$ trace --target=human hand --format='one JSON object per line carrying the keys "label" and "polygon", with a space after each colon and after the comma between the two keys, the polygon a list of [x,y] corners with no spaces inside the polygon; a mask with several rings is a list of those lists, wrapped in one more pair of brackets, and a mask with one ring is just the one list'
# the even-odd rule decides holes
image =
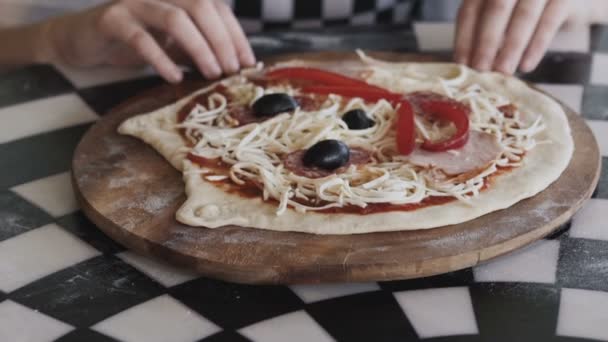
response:
{"label": "human hand", "polygon": [[538,64],[547,50],[554,36],[574,10],[574,3],[569,0],[464,0],[458,15],[455,42],[455,58],[457,62],[469,65],[479,70],[484,71],[494,70],[508,74],[512,74],[518,69],[524,72],[532,71]]}
{"label": "human hand", "polygon": [[44,30],[51,62],[61,62],[77,66],[91,66],[103,64],[118,65],[127,65],[149,63],[168,81],[173,83],[181,81],[183,74],[176,64],[175,51],[179,49],[183,55],[187,56],[205,77],[212,79],[217,78],[223,73],[229,74],[237,72],[241,68],[255,65],[255,58],[247,38],[229,6],[220,0],[119,0],[86,11],[57,18],[48,22]]}

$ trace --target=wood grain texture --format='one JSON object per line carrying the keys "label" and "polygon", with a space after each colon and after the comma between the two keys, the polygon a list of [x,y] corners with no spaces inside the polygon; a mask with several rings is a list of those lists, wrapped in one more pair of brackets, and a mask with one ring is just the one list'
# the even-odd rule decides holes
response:
{"label": "wood grain texture", "polygon": [[[277,232],[231,226],[217,229],[195,228],[178,223],[173,216],[185,199],[184,186],[180,174],[153,149],[135,138],[117,135],[116,128],[121,122],[135,114],[152,110],[175,100],[203,84],[194,83],[188,85],[163,87],[134,98],[103,117],[83,138],[76,150],[73,162],[73,182],[78,199],[84,212],[98,227],[115,240],[138,252],[193,269],[207,276],[241,283],[307,283],[387,280],[423,277],[469,267],[528,244],[545,236],[567,221],[591,195],[598,181],[601,160],[597,143],[583,119],[570,109],[566,108],[575,143],[574,157],[562,176],[546,190],[534,197],[520,202],[506,210],[497,211],[465,223],[427,230],[364,234],[351,236]],[[431,61],[437,58],[432,56],[384,53],[378,56],[390,60]],[[354,54],[334,53],[313,53],[294,57],[327,60],[353,58]],[[278,59],[287,59],[295,56],[283,56]]]}

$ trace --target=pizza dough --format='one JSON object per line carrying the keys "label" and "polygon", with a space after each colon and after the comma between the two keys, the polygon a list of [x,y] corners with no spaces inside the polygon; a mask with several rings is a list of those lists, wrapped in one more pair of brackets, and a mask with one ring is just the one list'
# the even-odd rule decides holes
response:
{"label": "pizza dough", "polygon": [[[466,202],[456,201],[409,211],[391,211],[363,215],[359,214],[300,212],[289,208],[277,216],[276,203],[265,202],[260,198],[245,198],[240,195],[226,192],[219,187],[202,179],[197,166],[184,158],[189,150],[175,128],[177,111],[203,90],[197,92],[182,100],[153,112],[134,117],[124,122],[119,129],[120,133],[138,137],[158,150],[174,167],[183,170],[188,199],[176,214],[177,220],[188,225],[215,228],[227,225],[235,225],[280,231],[294,231],[321,234],[353,234],[386,231],[425,229],[465,222],[490,212],[506,208],[543,190],[556,180],[566,168],[573,153],[573,142],[565,113],[557,102],[514,78],[495,73],[478,73],[465,67],[447,63],[387,63],[379,68],[387,72],[377,72],[366,81],[401,93],[419,90],[438,90],[442,87],[437,78],[468,84],[476,84],[506,96],[523,111],[539,113],[546,128],[537,139],[551,143],[540,144],[525,154],[522,165],[496,178],[490,187]],[[233,77],[222,82],[229,85],[237,79]],[[376,68],[378,63],[374,61],[367,61]]]}

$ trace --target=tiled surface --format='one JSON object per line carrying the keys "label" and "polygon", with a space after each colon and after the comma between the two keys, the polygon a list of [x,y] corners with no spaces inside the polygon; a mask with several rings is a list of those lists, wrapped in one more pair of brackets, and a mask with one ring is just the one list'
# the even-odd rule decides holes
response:
{"label": "tiled surface", "polygon": [[126,251],[116,255],[125,262],[129,264],[166,287],[175,286],[190,280],[197,278],[197,274],[193,272],[180,269],[175,267],[150,258],[148,257],[142,256],[130,251]]}
{"label": "tiled surface", "polygon": [[503,342],[520,341],[555,341],[557,320],[560,303],[560,289],[552,284],[502,283],[477,283],[469,285],[469,289],[481,341]]}
{"label": "tiled surface", "polygon": [[0,106],[4,107],[30,101],[31,99],[40,98],[51,97],[72,91],[72,87],[68,80],[59,72],[55,68],[45,65],[35,65],[23,69],[10,72],[3,74],[0,80],[0,88],[4,90],[0,94]]}
{"label": "tiled surface", "polygon": [[304,302],[309,303],[325,300],[337,297],[346,296],[366,292],[379,290],[379,286],[375,283],[353,283],[349,284],[332,284],[310,285],[295,285],[291,286],[291,290],[295,292]]}
{"label": "tiled surface", "polygon": [[275,318],[263,321],[239,330],[241,334],[256,342],[279,342],[287,340],[297,342],[315,341],[322,342],[334,341],[305,311],[298,311]]}
{"label": "tiled surface", "polygon": [[[6,144],[0,144],[0,168],[2,171],[2,177],[0,177],[0,188],[5,189],[16,186],[56,174],[69,171],[75,147],[82,136],[91,124],[83,124],[62,129],[43,133],[32,137],[23,138]],[[36,167],[31,167],[33,159],[36,161]]]}
{"label": "tiled surface", "polygon": [[582,113],[586,118],[598,120],[608,120],[608,97],[604,95],[608,92],[608,86],[596,85],[589,85],[585,87],[583,94],[582,104],[583,108]]}
{"label": "tiled surface", "polygon": [[600,152],[602,156],[608,156],[608,134],[605,134],[605,132],[608,132],[608,121],[592,120],[588,120],[587,122],[589,126],[593,132],[595,136],[600,148]]}
{"label": "tiled surface", "polygon": [[590,30],[587,26],[574,27],[568,28],[558,33],[550,45],[549,50],[553,52],[573,52],[586,53],[590,51]]}
{"label": "tiled surface", "polygon": [[69,171],[41,179],[12,188],[13,191],[53,216],[58,217],[68,214],[77,210],[78,206],[72,188],[71,177]]}
{"label": "tiled surface", "polygon": [[608,241],[608,200],[604,199],[591,199],[572,219],[571,229],[568,235],[572,238],[582,238]]}
{"label": "tiled surface", "polygon": [[0,340],[3,341],[24,341],[41,342],[53,340],[65,334],[74,328],[64,323],[9,300],[6,300],[0,303]]}
{"label": "tiled surface", "polygon": [[608,165],[608,157],[602,157],[602,164],[603,166],[601,172],[598,186],[596,190],[593,195],[598,198],[607,199],[608,199],[608,168],[604,166]]}
{"label": "tiled surface", "polygon": [[21,198],[14,193],[9,191],[2,191],[0,194],[0,228],[0,241],[4,240],[52,222],[52,217],[40,209]]}
{"label": "tiled surface", "polygon": [[130,308],[107,319],[95,325],[92,329],[119,340],[128,342],[147,341],[151,342],[176,341],[195,341],[216,333],[220,330],[217,326],[192,311],[179,302],[167,295],[164,295]]}
{"label": "tiled surface", "polygon": [[557,335],[584,338],[599,340],[608,340],[608,327],[607,323],[608,315],[608,293],[602,292],[585,290],[564,288],[561,293],[561,304],[559,312],[557,330]]}
{"label": "tiled surface", "polygon": [[[164,83],[147,70],[102,69],[88,72],[61,67],[34,66],[0,76],[0,192],[0,341],[231,341],[444,341],[572,341],[607,340],[608,238],[608,171],[604,166],[594,198],[558,234],[516,252],[472,268],[421,279],[372,283],[274,286],[232,284],[203,277],[136,254],[108,238],[76,208],[69,180],[69,170],[74,148],[84,132],[98,118],[120,102],[141,91]],[[594,27],[591,37],[585,32],[560,35],[538,69],[523,77],[583,114],[602,146],[604,165],[608,165],[608,125],[608,33],[607,27]],[[355,30],[306,33],[284,32],[256,35],[251,39],[260,56],[279,52],[327,49],[391,49],[400,51],[441,50],[443,55],[451,46],[451,24],[416,24],[412,30],[384,31]],[[359,21],[373,20],[362,16]]]}
{"label": "tiled surface", "polygon": [[86,70],[60,65],[56,67],[73,85],[80,89],[103,85],[128,80],[140,78],[151,75],[155,72],[150,68],[123,68],[102,67]]}
{"label": "tiled surface", "polygon": [[555,240],[543,240],[525,248],[514,252],[508,255],[497,258],[474,268],[475,281],[480,282],[525,282],[554,283],[557,269],[559,246],[559,241]]}
{"label": "tiled surface", "polygon": [[396,292],[395,296],[420,338],[427,338],[444,336],[463,335],[474,335],[478,333],[477,326],[472,306],[469,292],[466,287],[431,289]]}
{"label": "tiled surface", "polygon": [[55,97],[38,100],[0,109],[0,119],[4,123],[0,127],[0,143],[5,143],[10,141],[44,132],[89,122],[96,120],[97,116],[80,98],[73,94],[68,94]]}
{"label": "tiled surface", "polygon": [[42,227],[0,242],[0,290],[10,292],[40,278],[90,258],[99,254],[99,252],[87,244],[79,240],[54,224],[50,224]]}
{"label": "tiled surface", "polygon": [[414,29],[419,40],[419,47],[421,51],[439,51],[452,49],[454,37],[454,25],[450,23],[433,23],[419,22],[414,24]]}
{"label": "tiled surface", "polygon": [[591,82],[594,85],[608,85],[608,54],[604,53],[595,53],[593,57],[592,71]]}
{"label": "tiled surface", "polygon": [[574,238],[568,238],[561,241],[559,261],[559,265],[556,277],[556,282],[564,287],[608,291],[608,282],[606,282],[608,275],[608,267],[606,267],[608,255],[608,248],[605,248],[605,241],[588,239]]}

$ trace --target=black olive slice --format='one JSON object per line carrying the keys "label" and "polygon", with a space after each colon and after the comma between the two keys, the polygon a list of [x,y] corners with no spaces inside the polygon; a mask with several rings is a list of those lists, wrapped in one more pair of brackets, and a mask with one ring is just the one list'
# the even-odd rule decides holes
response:
{"label": "black olive slice", "polygon": [[365,111],[361,109],[354,109],[347,112],[342,116],[342,120],[346,123],[349,129],[353,130],[357,130],[366,129],[371,127],[375,125],[374,120],[370,119],[367,115]]}
{"label": "black olive slice", "polygon": [[317,167],[328,170],[333,170],[348,164],[350,157],[350,150],[348,146],[341,141],[329,139],[331,140],[324,140],[317,143],[307,150],[302,159],[305,166],[312,167]]}
{"label": "black olive slice", "polygon": [[277,93],[265,95],[256,100],[252,106],[254,115],[257,117],[265,117],[274,116],[281,113],[288,112],[295,110],[299,105],[297,101],[292,97],[287,94],[283,93]]}

